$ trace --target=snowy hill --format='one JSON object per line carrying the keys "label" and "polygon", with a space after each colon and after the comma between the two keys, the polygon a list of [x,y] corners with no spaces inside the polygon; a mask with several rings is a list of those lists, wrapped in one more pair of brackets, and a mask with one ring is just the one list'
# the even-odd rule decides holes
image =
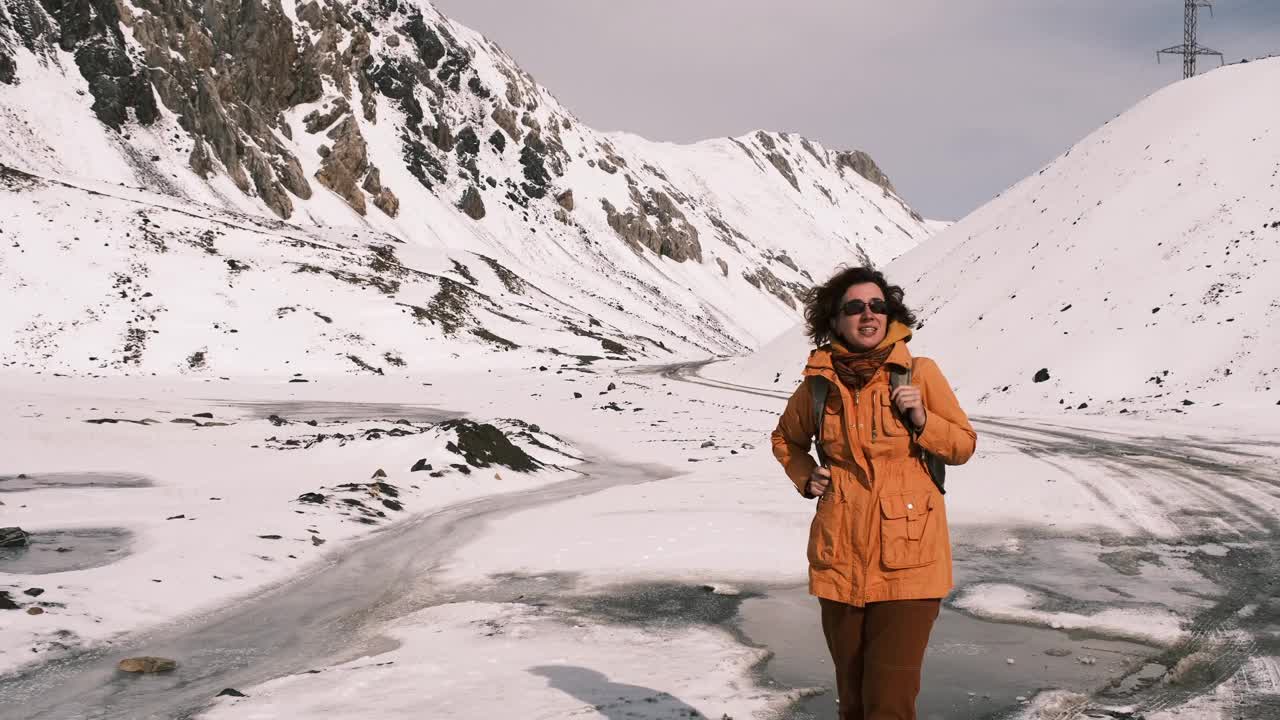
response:
{"label": "snowy hill", "polygon": [[273,372],[390,371],[456,363],[526,365],[556,353],[638,359],[741,352],[798,320],[796,296],[837,259],[887,261],[919,243],[937,229],[904,204],[883,172],[862,152],[835,152],[796,135],[763,132],[680,147],[587,128],[486,38],[441,16],[428,2],[267,2],[223,0],[199,7],[159,0],[73,5],[1,0],[0,10],[0,200],[0,287],[14,299],[0,313],[0,366],[76,373]]}
{"label": "snowy hill", "polygon": [[[1277,405],[1280,400],[1280,133],[1280,96],[1258,90],[1280,85],[1280,59],[1225,67],[1157,92],[979,210],[887,266],[890,279],[903,285],[922,322],[911,349],[936,357],[973,412],[1190,412],[1221,403],[1224,410]],[[800,329],[792,329],[754,356],[707,373],[725,380],[792,387],[807,348]]]}

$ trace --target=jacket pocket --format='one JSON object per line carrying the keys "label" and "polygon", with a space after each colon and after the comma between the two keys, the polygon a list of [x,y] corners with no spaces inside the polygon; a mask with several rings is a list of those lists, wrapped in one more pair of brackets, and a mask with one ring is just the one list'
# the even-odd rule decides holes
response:
{"label": "jacket pocket", "polygon": [[837,565],[846,552],[849,541],[846,530],[847,526],[846,505],[838,497],[833,488],[830,495],[819,500],[811,526],[807,554],[812,569],[825,570]]}
{"label": "jacket pocket", "polygon": [[875,409],[879,415],[878,420],[882,434],[892,437],[900,437],[909,435],[909,430],[902,423],[893,405],[889,390],[878,394],[877,405]]}
{"label": "jacket pocket", "polygon": [[822,419],[822,444],[824,453],[829,458],[841,461],[848,461],[850,456],[847,450],[847,442],[844,429],[842,408],[838,396],[833,401],[829,401],[825,407]]}
{"label": "jacket pocket", "polygon": [[891,569],[901,569],[925,566],[937,560],[935,533],[931,523],[935,523],[932,498],[918,493],[908,493],[880,498],[881,520],[881,559],[884,566]]}

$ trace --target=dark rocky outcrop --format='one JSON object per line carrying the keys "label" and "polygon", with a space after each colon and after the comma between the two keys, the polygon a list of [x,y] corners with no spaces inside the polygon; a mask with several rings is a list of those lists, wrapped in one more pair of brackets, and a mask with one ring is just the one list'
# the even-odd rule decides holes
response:
{"label": "dark rocky outcrop", "polygon": [[[281,180],[286,173],[279,173],[265,155],[255,146],[247,146],[244,150],[244,164],[258,194],[267,206],[280,217],[287,218],[292,215],[293,205]],[[297,178],[302,172],[295,157],[289,155],[293,177]],[[310,197],[310,191],[308,186],[304,194]],[[302,186],[306,187],[306,183],[302,180]]]}
{"label": "dark rocky outcrop", "polygon": [[876,184],[892,193],[896,194],[896,190],[888,177],[867,153],[857,150],[837,152],[835,156],[835,164],[837,168],[842,169],[847,168],[868,180]]}
{"label": "dark rocky outcrop", "polygon": [[702,250],[697,231],[669,196],[662,191],[650,189],[646,196],[633,186],[632,191],[633,208],[622,213],[607,200],[601,200],[608,224],[625,240],[634,246],[646,248],[658,254],[680,262],[692,259],[697,262],[702,262]]}
{"label": "dark rocky outcrop", "polygon": [[794,309],[796,305],[796,300],[792,293],[793,288],[776,276],[767,267],[758,267],[753,273],[743,272],[743,278],[757,288],[762,288],[772,294],[785,304]]}
{"label": "dark rocky outcrop", "polygon": [[19,527],[6,527],[0,529],[0,547],[26,547],[29,543],[30,535]]}
{"label": "dark rocky outcrop", "polygon": [[769,152],[766,157],[778,172],[798,191],[800,190],[799,184],[795,173],[789,161],[781,154],[777,152]]}
{"label": "dark rocky outcrop", "polygon": [[474,157],[480,153],[480,141],[474,130],[469,126],[463,128],[457,135],[455,146],[455,150],[460,159],[465,159],[469,157]]}
{"label": "dark rocky outcrop", "polygon": [[478,158],[481,151],[481,144],[478,136],[472,127],[468,126],[459,131],[457,136],[454,149],[460,168],[467,173],[474,182],[479,182]]}
{"label": "dark rocky outcrop", "polygon": [[453,430],[457,435],[459,441],[447,443],[446,450],[463,456],[469,466],[483,468],[497,465],[521,472],[532,472],[542,467],[542,463],[531,457],[518,446],[514,445],[500,429],[492,425],[479,423],[464,419],[447,421],[439,426],[442,430]]}
{"label": "dark rocky outcrop", "polygon": [[324,66],[307,38],[300,46],[291,23],[278,4],[254,0],[216,0],[209,6],[194,6],[174,0],[142,0],[134,5],[139,12],[121,18],[143,49],[149,82],[167,108],[178,115],[178,123],[197,140],[189,161],[193,170],[205,177],[215,169],[203,140],[240,191],[260,197],[277,215],[288,218],[293,210],[289,194],[306,200],[312,193],[297,158],[276,137],[277,132],[288,138],[290,131],[281,113],[298,103],[318,100],[321,86],[317,75]]}
{"label": "dark rocky outcrop", "polygon": [[381,184],[381,172],[376,166],[370,166],[360,187],[372,196],[372,203],[390,217],[394,217],[398,214],[399,206],[399,199],[392,191]]}
{"label": "dark rocky outcrop", "polygon": [[402,30],[413,42],[417,50],[418,57],[426,69],[435,69],[440,62],[448,54],[446,48],[439,36],[433,29],[427,26],[421,14],[415,12],[407,20]]}
{"label": "dark rocky outcrop", "polygon": [[5,6],[0,6],[0,83],[12,85],[17,83],[17,70],[14,55],[16,48],[15,33],[12,20]]}
{"label": "dark rocky outcrop", "polygon": [[456,141],[451,129],[447,121],[443,119],[439,119],[436,125],[426,127],[424,135],[436,147],[441,151],[445,153],[452,152]]}
{"label": "dark rocky outcrop", "polygon": [[488,142],[494,148],[498,154],[502,154],[505,150],[507,141],[505,135],[500,131],[495,130],[490,136]]}
{"label": "dark rocky outcrop", "polygon": [[14,56],[20,45],[44,62],[56,62],[55,50],[58,40],[58,29],[52,24],[53,19],[45,12],[38,0],[6,0],[0,7],[0,82],[16,84],[20,81]]}
{"label": "dark rocky outcrop", "polygon": [[472,305],[478,303],[485,306],[492,312],[498,309],[490,297],[445,276],[435,276],[439,288],[426,307],[411,305],[405,305],[413,314],[416,321],[438,326],[444,335],[452,337],[465,330],[474,335],[480,327],[478,321],[472,310]]}
{"label": "dark rocky outcrop", "polygon": [[520,163],[523,169],[524,182],[520,186],[523,192],[530,198],[539,199],[545,197],[550,183],[550,176],[547,171],[546,162],[549,150],[538,134],[532,133],[526,139],[520,155]]}
{"label": "dark rocky outcrop", "polygon": [[784,252],[779,254],[767,254],[766,257],[771,261],[775,261],[789,268],[794,272],[799,272],[799,269],[795,262]]}
{"label": "dark rocky outcrop", "polygon": [[358,212],[363,215],[367,212],[365,192],[371,196],[376,207],[393,217],[398,213],[399,201],[393,192],[382,186],[380,171],[369,163],[367,146],[357,121],[353,115],[347,116],[326,134],[334,142],[316,175],[316,179],[342,197]]}
{"label": "dark rocky outcrop", "polygon": [[735,250],[740,250],[739,242],[749,243],[749,241],[743,233],[736,228],[730,225],[719,216],[712,213],[709,217],[709,221],[716,230],[720,240]]}
{"label": "dark rocky outcrop", "polygon": [[876,264],[874,260],[864,247],[859,243],[855,243],[854,248],[854,255],[859,266],[870,268],[876,268]]}
{"label": "dark rocky outcrop", "polygon": [[[56,42],[62,50],[71,53],[94,98],[93,111],[104,124],[118,131],[131,119],[146,126],[152,124],[158,116],[158,109],[151,85],[143,69],[137,66],[129,55],[122,31],[119,7],[113,0],[41,0],[44,10],[57,27],[41,29],[49,33],[43,40]],[[28,14],[14,19],[14,26],[35,15],[32,4],[25,4]],[[20,5],[16,10],[25,9]]]}
{"label": "dark rocky outcrop", "polygon": [[468,186],[459,201],[457,207],[474,220],[478,220],[483,219],[486,215],[486,209],[481,195],[475,186]]}
{"label": "dark rocky outcrop", "polygon": [[427,189],[432,189],[439,183],[445,183],[447,176],[443,163],[422,141],[406,133],[402,137],[402,157],[410,173]]}
{"label": "dark rocky outcrop", "polygon": [[333,100],[328,108],[323,108],[311,111],[303,119],[304,125],[307,132],[313,134],[329,129],[338,119],[350,111],[349,105],[345,99],[340,97]]}
{"label": "dark rocky outcrop", "polygon": [[343,121],[336,125],[326,134],[333,142],[331,150],[316,173],[316,179],[323,185],[341,196],[358,212],[363,215],[367,212],[365,198],[359,186],[360,179],[364,177],[369,168],[367,146],[354,116],[348,115]]}
{"label": "dark rocky outcrop", "polygon": [[[413,56],[373,58],[370,20],[344,3],[307,2],[298,7],[298,29],[277,3],[266,0],[216,0],[194,5],[176,0],[142,0],[125,6],[106,0],[11,0],[0,15],[0,82],[16,82],[11,48],[19,41],[34,52],[53,43],[74,55],[95,99],[93,109],[104,124],[123,132],[127,123],[151,124],[158,115],[157,97],[192,138],[187,163],[202,178],[223,171],[241,192],[258,197],[279,216],[289,218],[295,209],[291,198],[309,199],[313,191],[299,161],[279,139],[293,136],[284,113],[299,104],[318,102],[327,84],[338,92],[324,108],[309,113],[302,122],[309,133],[323,132],[350,115],[352,91],[359,88],[365,104],[360,108],[364,121],[376,122],[376,93],[394,99],[415,131],[425,115],[419,98],[424,87],[438,95],[441,81],[426,72],[439,65],[445,87],[456,83],[470,69],[470,57],[452,37],[427,23],[419,10],[393,2],[376,4],[370,11],[404,18],[398,28],[418,51]],[[392,191],[364,176],[358,126],[345,128],[336,153],[331,145],[321,176],[327,185],[363,214],[366,198],[358,190],[362,184],[375,206],[394,216],[400,203]],[[418,176],[439,182],[444,173],[417,157]],[[140,49],[140,58],[125,40],[126,29]]]}
{"label": "dark rocky outcrop", "polygon": [[801,138],[800,142],[802,147],[824,167],[827,167],[827,159],[825,153],[820,154],[811,142],[805,138]]}
{"label": "dark rocky outcrop", "polygon": [[478,257],[488,265],[498,278],[508,292],[517,295],[524,294],[528,288],[528,284],[519,276],[514,272],[496,260],[487,256],[479,255]]}
{"label": "dark rocky outcrop", "polygon": [[518,142],[522,139],[523,135],[519,125],[516,112],[510,108],[499,106],[491,113],[491,118],[513,141]]}

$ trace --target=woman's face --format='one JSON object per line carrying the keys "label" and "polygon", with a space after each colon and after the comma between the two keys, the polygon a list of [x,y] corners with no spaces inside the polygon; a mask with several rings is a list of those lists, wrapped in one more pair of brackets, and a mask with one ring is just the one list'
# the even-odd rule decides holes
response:
{"label": "woman's face", "polygon": [[[851,286],[842,297],[833,322],[833,330],[851,352],[860,352],[876,348],[886,335],[889,322],[883,293],[877,283],[862,283]],[[861,301],[862,307],[860,312],[850,315],[846,313],[846,308],[851,301]],[[873,303],[883,313],[877,313],[872,310]]]}

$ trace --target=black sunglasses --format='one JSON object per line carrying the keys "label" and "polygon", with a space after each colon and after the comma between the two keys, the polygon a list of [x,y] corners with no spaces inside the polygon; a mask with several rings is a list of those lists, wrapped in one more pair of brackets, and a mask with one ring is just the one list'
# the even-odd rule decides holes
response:
{"label": "black sunglasses", "polygon": [[861,315],[868,306],[872,313],[880,315],[887,315],[888,309],[885,300],[878,298],[873,298],[869,303],[859,299],[850,300],[842,305],[840,309],[845,316],[850,316]]}

